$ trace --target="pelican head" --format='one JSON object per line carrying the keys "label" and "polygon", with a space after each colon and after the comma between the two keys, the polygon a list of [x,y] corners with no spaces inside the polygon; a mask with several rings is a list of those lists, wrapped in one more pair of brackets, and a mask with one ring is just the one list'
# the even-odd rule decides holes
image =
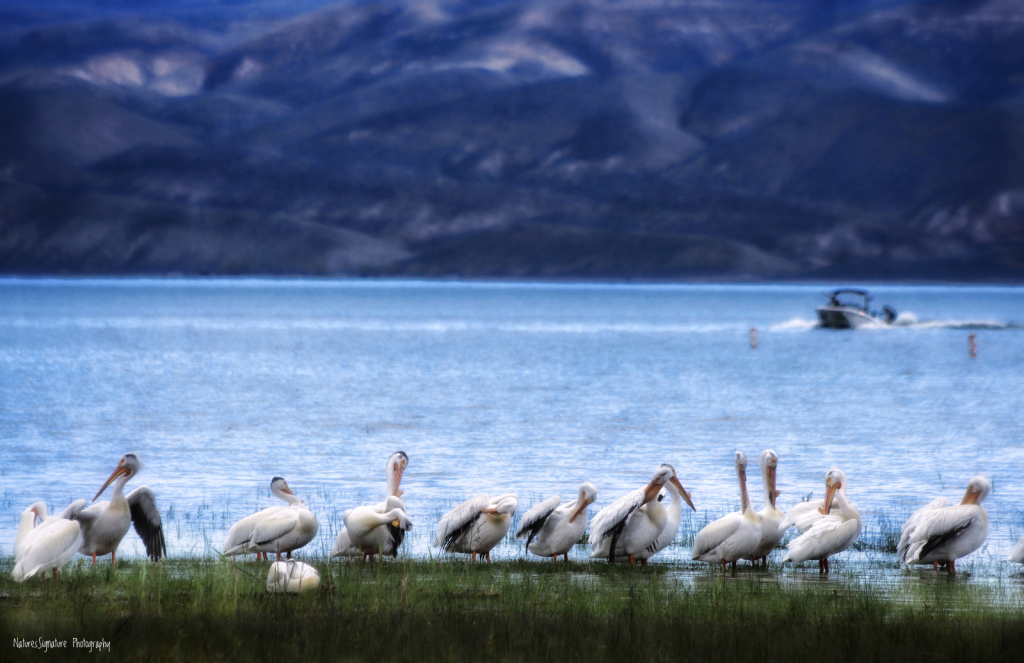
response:
{"label": "pelican head", "polygon": [[586,511],[587,507],[595,501],[597,497],[597,488],[591,482],[584,482],[579,489],[579,496],[577,502],[577,508],[569,520],[571,524],[580,514]]}
{"label": "pelican head", "polygon": [[968,482],[967,490],[961,503],[965,505],[970,504],[976,505],[981,503],[988,495],[992,490],[992,485],[990,481],[981,475],[977,475]]}
{"label": "pelican head", "polygon": [[291,495],[295,495],[290,489],[285,479],[279,476],[273,478],[270,484],[271,492],[275,493],[279,492]]}
{"label": "pelican head", "polygon": [[405,468],[407,467],[409,460],[406,453],[402,451],[397,451],[389,457],[386,468],[389,488],[388,495],[400,496],[404,493],[399,488]]}
{"label": "pelican head", "polygon": [[844,494],[847,481],[845,473],[841,470],[837,468],[832,468],[826,475],[825,481],[826,489],[826,494],[823,507],[819,508],[819,512],[827,516],[829,513],[833,499],[836,493],[842,490]]}
{"label": "pelican head", "polygon": [[656,498],[662,486],[671,483],[676,487],[691,509],[695,510],[690,494],[686,492],[676,475],[674,467],[667,463],[663,463],[657,468],[651,481],[645,489],[645,494],[643,503],[645,504]]}
{"label": "pelican head", "polygon": [[747,459],[745,455],[742,451],[736,451],[734,457],[734,462],[737,473],[740,477],[741,480],[745,482],[746,478]]}
{"label": "pelican head", "polygon": [[36,502],[31,505],[21,514],[26,517],[29,513],[33,515],[33,528],[35,525],[36,520],[42,521],[46,519],[48,514],[47,508],[44,502]]}
{"label": "pelican head", "polygon": [[[388,514],[392,519],[390,524],[393,526],[406,531],[411,531],[413,527],[413,523],[401,508],[395,508],[388,512]],[[387,499],[398,499],[393,496]]]}
{"label": "pelican head", "polygon": [[125,481],[133,477],[141,471],[143,466],[141,461],[135,453],[126,453],[120,460],[117,466],[110,476],[92,499],[93,503],[103,492],[108,486],[121,476],[125,476]]}
{"label": "pelican head", "polygon": [[773,509],[776,505],[775,500],[781,493],[777,489],[776,478],[778,459],[778,455],[772,450],[763,450],[759,456],[759,465],[761,469],[762,475],[765,479],[765,486]]}
{"label": "pelican head", "polygon": [[507,494],[499,497],[488,507],[482,510],[481,513],[494,514],[506,514],[511,515],[518,509],[518,499],[515,495]]}

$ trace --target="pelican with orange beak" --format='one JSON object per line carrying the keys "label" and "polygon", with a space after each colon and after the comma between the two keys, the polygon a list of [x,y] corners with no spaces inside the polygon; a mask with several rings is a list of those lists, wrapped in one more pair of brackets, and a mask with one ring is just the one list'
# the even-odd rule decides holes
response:
{"label": "pelican with orange beak", "polygon": [[472,554],[473,562],[479,554],[490,562],[490,552],[505,536],[511,527],[512,516],[518,507],[518,497],[513,494],[504,494],[492,499],[485,495],[474,497],[458,506],[443,517],[439,523],[433,545],[447,552]]}
{"label": "pelican with orange beak", "polygon": [[582,538],[587,526],[587,507],[595,501],[597,496],[597,489],[591,482],[585,482],[580,486],[577,499],[560,507],[561,496],[554,496],[537,504],[522,516],[516,535],[517,539],[527,538],[526,549],[533,554],[544,557],[551,557],[555,562],[560,554],[564,559],[568,563],[568,551]]}
{"label": "pelican with orange beak", "polygon": [[[359,546],[354,543],[347,525],[340,530],[330,554],[331,557],[345,556],[366,558],[368,549],[372,549],[375,553],[394,554],[401,546],[405,530],[399,524],[390,533],[390,537],[384,537],[382,532],[375,535],[377,544],[383,544],[383,548],[365,545],[365,540]],[[398,451],[390,456],[386,464],[386,472],[387,490],[384,502],[358,507],[360,509],[370,509],[379,514],[383,514],[395,508],[404,509],[404,503],[399,497],[405,493],[399,487],[409,460],[404,451]],[[348,510],[342,515],[345,520],[355,510]]]}
{"label": "pelican with orange beak", "polygon": [[897,551],[899,557],[905,564],[932,564],[936,569],[940,563],[946,564],[950,576],[955,574],[955,561],[977,550],[986,540],[989,527],[987,512],[980,505],[992,490],[992,485],[986,478],[979,475],[972,478],[969,482],[964,496],[959,504],[947,506],[945,498],[938,498],[921,509],[910,518],[902,529]]}
{"label": "pelican with orange beak", "polygon": [[626,557],[635,566],[637,555],[653,546],[659,550],[671,541],[661,542],[660,537],[670,525],[670,518],[664,506],[655,499],[664,487],[671,493],[677,491],[690,507],[695,510],[690,494],[686,492],[676,475],[674,468],[668,464],[662,464],[656,470],[649,484],[624,495],[598,513],[592,521],[590,541],[592,547],[591,558],[606,558],[612,564],[616,557]]}
{"label": "pelican with orange beak", "polygon": [[144,544],[148,556],[155,561],[166,555],[166,547],[160,514],[152,491],[146,486],[139,486],[125,497],[123,490],[125,484],[142,470],[143,464],[136,453],[127,453],[120,460],[117,466],[93,498],[93,502],[113,483],[114,487],[110,500],[87,506],[86,500],[78,500],[65,510],[65,517],[78,521],[81,525],[83,541],[78,553],[92,557],[95,567],[97,556],[111,555],[112,566],[116,566],[116,550],[132,524]]}
{"label": "pelican with orange beak", "polygon": [[691,559],[716,564],[721,564],[724,571],[728,563],[732,563],[734,571],[738,560],[751,557],[758,547],[761,535],[761,525],[757,514],[751,505],[746,485],[746,474],[747,458],[741,451],[736,451],[734,458],[734,464],[739,484],[741,503],[740,511],[731,513],[709,524],[700,530],[695,537]]}
{"label": "pelican with orange beak", "polygon": [[[252,535],[256,527],[262,520],[288,507],[277,505],[262,510],[237,522],[229,531],[223,546],[224,556],[234,556],[248,553]],[[289,488],[285,479],[281,477],[274,477],[270,482],[271,493],[289,505],[300,503],[300,501]],[[257,552],[257,559],[266,558],[267,552]]]}
{"label": "pelican with orange beak", "polygon": [[763,509],[757,513],[761,528],[761,539],[753,554],[746,558],[754,561],[761,560],[764,566],[767,566],[767,557],[778,544],[784,534],[779,525],[784,519],[784,514],[776,505],[776,500],[780,493],[776,486],[778,456],[773,450],[765,450],[758,456],[763,480],[764,500]]}
{"label": "pelican with orange beak", "polygon": [[[797,563],[812,559],[819,560],[819,573],[828,573],[830,569],[828,558],[849,548],[859,536],[862,527],[861,516],[855,506],[846,499],[847,481],[845,473],[838,469],[832,469],[826,475],[826,493],[822,506],[818,510],[819,518],[805,532],[790,543],[783,561]],[[788,515],[779,527],[785,531],[790,525]]]}

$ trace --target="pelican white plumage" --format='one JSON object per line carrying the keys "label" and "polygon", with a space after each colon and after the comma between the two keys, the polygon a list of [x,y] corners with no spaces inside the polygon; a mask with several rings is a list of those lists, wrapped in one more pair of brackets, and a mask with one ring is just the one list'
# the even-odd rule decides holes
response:
{"label": "pelican white plumage", "polygon": [[351,545],[362,553],[364,561],[368,554],[371,558],[374,554],[396,556],[404,539],[404,534],[412,529],[413,524],[406,514],[401,498],[391,495],[385,501],[386,512],[377,511],[376,505],[358,507],[345,513],[344,520]]}
{"label": "pelican white plumage", "polygon": [[143,466],[137,454],[127,453],[120,460],[116,468],[94,497],[93,503],[110,484],[114,484],[110,500],[88,506],[84,499],[75,502],[65,510],[64,515],[80,523],[83,539],[78,553],[92,557],[95,567],[97,556],[111,555],[112,566],[116,566],[116,550],[132,524],[143,542],[148,556],[155,561],[166,555],[166,547],[160,514],[152,491],[146,486],[138,487],[126,496],[122,493],[124,485],[141,471]]}
{"label": "pelican white plumage", "polygon": [[[385,501],[368,507],[381,514],[394,508],[394,503],[389,507],[387,497],[399,497],[405,493],[400,488],[401,481],[410,460],[404,451],[398,451],[390,456],[386,464],[386,474],[387,488],[385,496]],[[330,555],[332,557],[346,556],[357,557],[362,556],[365,561],[367,555],[361,548],[353,544],[347,526],[339,531]],[[351,514],[352,510],[348,510],[343,515],[343,520]],[[400,508],[404,511],[404,503],[399,499]],[[401,546],[401,539],[399,539],[395,551]]]}
{"label": "pelican white plumage", "polygon": [[939,563],[947,564],[949,574],[955,574],[955,561],[978,549],[986,540],[989,527],[988,514],[980,505],[992,490],[992,485],[985,477],[975,476],[969,481],[965,495],[959,504],[947,506],[945,498],[938,498],[915,513],[903,527],[897,550],[898,557],[906,564],[932,564],[936,569]]}
{"label": "pelican white plumage", "polygon": [[11,575],[16,582],[21,582],[41,572],[45,581],[47,572],[52,570],[55,583],[58,581],[59,569],[72,559],[79,549],[82,542],[81,528],[78,522],[55,516],[49,516],[44,502],[37,502],[28,507],[21,515],[15,543],[15,566]]}
{"label": "pelican white plumage", "polygon": [[784,513],[776,507],[776,498],[781,494],[776,487],[778,456],[773,450],[764,450],[759,457],[759,464],[762,476],[764,495],[764,508],[757,514],[761,525],[761,536],[759,544],[752,555],[746,558],[752,561],[762,560],[763,564],[767,566],[767,557],[778,544],[784,534],[784,530],[780,529],[779,525],[784,519]]}
{"label": "pelican white plumage", "polygon": [[[845,473],[838,469],[832,469],[826,475],[826,494],[816,520],[808,528],[804,533],[789,543],[783,562],[799,563],[811,559],[819,560],[819,572],[829,573],[830,567],[828,558],[847,549],[858,538],[861,531],[861,517],[855,506],[846,499],[847,479]],[[789,513],[779,527],[784,530],[791,525]],[[801,512],[801,517],[808,515]]]}
{"label": "pelican white plumage", "polygon": [[[258,523],[263,519],[288,507],[276,505],[262,510],[252,515],[242,519],[232,526],[227,535],[223,546],[224,556],[233,556],[248,553],[253,531]],[[289,488],[284,478],[280,477],[274,477],[270,484],[271,493],[289,505],[301,502]],[[263,552],[257,552],[257,559],[267,554]]]}
{"label": "pelican white plumage", "polygon": [[751,505],[746,485],[747,458],[740,450],[734,454],[734,465],[738,480],[741,500],[741,508],[739,512],[731,513],[709,524],[700,530],[695,538],[692,553],[692,559],[722,565],[723,571],[728,563],[732,563],[735,570],[737,560],[749,558],[756,552],[761,539],[761,524],[757,514]]}
{"label": "pelican white plumage", "polygon": [[560,507],[561,496],[554,496],[535,505],[522,516],[516,535],[517,539],[527,538],[526,549],[533,554],[544,557],[551,557],[555,562],[560,554],[568,563],[568,552],[580,539],[586,530],[587,524],[586,510],[597,498],[597,489],[591,482],[584,482],[579,488],[577,499]]}
{"label": "pelican white plumage", "polygon": [[272,564],[269,569],[266,583],[267,591],[274,593],[299,593],[315,589],[319,586],[320,578],[318,571],[312,566],[293,559],[285,561],[279,561]]}
{"label": "pelican white plumage", "polygon": [[317,519],[311,512],[305,502],[297,501],[268,515],[256,523],[251,534],[247,552],[275,553],[278,561],[281,561],[281,554],[285,552],[290,560],[293,551],[305,546],[316,536],[319,527]]}
{"label": "pelican white plumage", "polygon": [[[660,502],[654,501],[663,486],[671,492],[678,490],[681,497],[695,510],[691,498],[677,478],[674,468],[668,464],[662,464],[656,470],[649,484],[624,495],[600,511],[591,522],[591,558],[607,558],[611,564],[618,557],[627,556],[631,565],[635,565],[637,555],[648,548],[662,544],[660,537],[669,525],[669,514]],[[668,544],[667,539],[661,548]]]}
{"label": "pelican white plumage", "polygon": [[479,495],[464,502],[445,515],[439,523],[433,544],[446,552],[471,554],[474,562],[478,554],[486,558],[490,563],[490,552],[508,532],[511,527],[512,516],[518,507],[518,498],[513,494],[504,494],[492,499],[485,495]]}
{"label": "pelican white plumage", "polygon": [[1007,558],[1007,561],[1014,562],[1020,564],[1024,564],[1024,536],[1021,537]]}

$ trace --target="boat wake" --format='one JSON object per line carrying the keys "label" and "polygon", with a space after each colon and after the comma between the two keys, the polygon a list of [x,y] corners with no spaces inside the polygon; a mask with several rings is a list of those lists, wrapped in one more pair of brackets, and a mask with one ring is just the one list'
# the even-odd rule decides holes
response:
{"label": "boat wake", "polygon": [[[894,328],[909,329],[939,329],[962,330],[1004,330],[1021,329],[1024,325],[994,320],[919,320],[916,315],[910,312],[904,312],[899,314],[896,320],[890,325],[881,325],[863,328],[871,330],[881,330]],[[770,331],[800,331],[820,328],[818,321],[814,319],[807,319],[795,318],[786,322],[772,325]]]}

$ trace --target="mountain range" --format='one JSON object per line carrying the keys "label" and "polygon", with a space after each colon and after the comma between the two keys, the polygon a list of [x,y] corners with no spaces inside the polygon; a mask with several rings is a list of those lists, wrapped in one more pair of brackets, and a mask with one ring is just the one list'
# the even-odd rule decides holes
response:
{"label": "mountain range", "polygon": [[0,273],[28,275],[224,274],[558,279],[1020,282],[1024,280],[1024,4],[1016,0],[960,1],[828,0],[418,0],[344,3],[188,0],[149,4],[94,0],[70,4],[13,0],[0,13]]}

